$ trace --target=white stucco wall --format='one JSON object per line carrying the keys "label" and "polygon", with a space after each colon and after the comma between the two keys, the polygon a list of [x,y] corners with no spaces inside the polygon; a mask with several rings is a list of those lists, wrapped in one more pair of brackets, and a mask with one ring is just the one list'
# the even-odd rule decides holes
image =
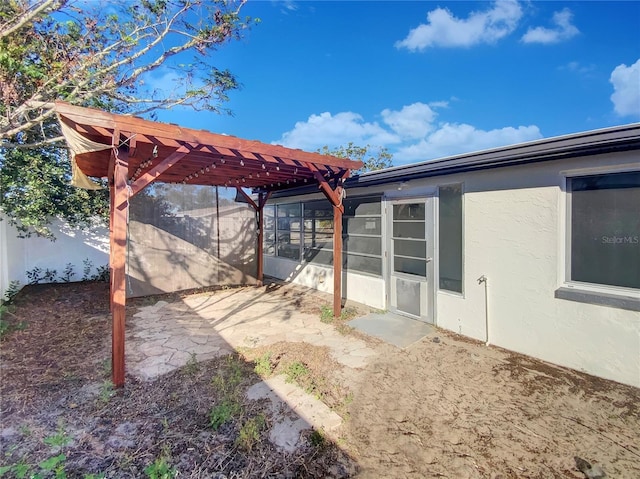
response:
{"label": "white stucco wall", "polygon": [[[297,262],[288,259],[269,256],[264,256],[264,270],[267,275],[324,292],[333,294],[333,268],[310,264],[303,265]],[[381,278],[351,273],[343,273],[342,283],[343,297],[379,309],[385,309],[385,283]]]}
{"label": "white stucco wall", "polygon": [[11,281],[19,281],[23,286],[29,282],[26,272],[38,267],[57,271],[58,275],[62,275],[66,265],[70,262],[74,267],[75,275],[71,281],[78,281],[82,279],[84,266],[83,260],[88,259],[94,265],[90,274],[94,274],[97,268],[108,264],[109,250],[108,227],[97,227],[84,231],[72,228],[59,221],[55,221],[50,228],[56,237],[56,241],[34,236],[27,238],[17,238],[19,232],[4,219],[0,223],[0,296],[3,296]]}
{"label": "white stucco wall", "polygon": [[[564,285],[565,213],[564,173],[608,171],[612,169],[640,167],[640,154],[631,152],[579,158],[410,181],[399,192],[396,184],[387,185],[387,190],[395,195],[420,196],[444,184],[463,183],[464,238],[463,295],[436,291],[436,324],[440,327],[484,341],[487,333],[485,323],[488,312],[489,343],[511,350],[608,379],[640,387],[640,312],[555,298],[555,290]],[[330,292],[332,285],[330,270],[265,256],[265,270],[267,274]],[[379,308],[384,308],[385,282],[381,279],[353,275],[355,280],[347,282],[346,297]],[[375,193],[377,188],[348,191],[351,196]],[[476,280],[486,275],[488,301],[485,305],[485,286]],[[436,253],[434,257],[437,263],[437,236],[436,232]]]}

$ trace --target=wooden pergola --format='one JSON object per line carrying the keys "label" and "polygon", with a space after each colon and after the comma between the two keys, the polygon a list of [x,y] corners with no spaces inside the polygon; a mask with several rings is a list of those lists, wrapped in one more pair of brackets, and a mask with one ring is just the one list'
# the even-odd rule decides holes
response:
{"label": "wooden pergola", "polygon": [[[75,174],[88,181],[84,176],[108,178],[110,193],[110,266],[111,276],[110,303],[112,315],[112,379],[115,386],[123,386],[125,379],[125,271],[127,240],[127,224],[129,200],[152,182],[234,187],[256,211],[258,222],[257,255],[257,281],[263,281],[263,209],[272,192],[315,183],[333,206],[334,217],[333,260],[334,286],[333,313],[337,317],[341,312],[343,182],[353,170],[363,167],[361,162],[293,149],[162,123],[75,106],[62,102],[56,102],[55,107],[61,127],[74,154]],[[247,188],[259,194],[257,203],[242,188]]]}

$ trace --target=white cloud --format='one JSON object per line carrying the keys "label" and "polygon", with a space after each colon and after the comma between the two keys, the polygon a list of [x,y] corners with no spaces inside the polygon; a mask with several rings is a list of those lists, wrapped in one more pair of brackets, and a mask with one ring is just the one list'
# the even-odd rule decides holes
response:
{"label": "white cloud", "polygon": [[573,15],[570,9],[566,8],[562,10],[554,13],[552,18],[553,28],[537,27],[529,29],[523,36],[521,40],[525,43],[537,43],[548,44],[557,43],[561,41],[569,39],[580,33],[578,29],[571,23]]}
{"label": "white cloud", "polygon": [[296,2],[291,0],[287,0],[283,1],[279,0],[278,1],[272,0],[272,3],[276,6],[280,7],[280,11],[285,14],[287,14],[291,12],[294,12],[298,10],[298,6]]}
{"label": "white cloud", "polygon": [[489,10],[478,12],[473,12],[465,19],[460,19],[453,16],[449,10],[440,7],[427,13],[428,22],[412,29],[404,40],[395,43],[396,48],[406,48],[411,51],[421,51],[429,47],[439,46],[444,47],[466,47],[481,43],[493,43],[513,32],[522,16],[522,10],[517,0],[497,0]]}
{"label": "white cloud", "polygon": [[565,70],[583,75],[587,75],[595,71],[596,69],[595,65],[591,64],[592,65],[583,65],[576,61],[572,61],[565,65],[559,67],[559,70]]}
{"label": "white cloud", "polygon": [[621,116],[640,116],[640,58],[634,64],[628,67],[624,64],[618,65],[611,74],[610,81],[613,85],[614,91],[610,98],[614,105],[614,109],[617,114]]}
{"label": "white cloud", "polygon": [[421,103],[413,103],[415,104],[405,106],[399,111],[393,111],[389,109],[385,109],[381,113],[384,123],[388,125],[395,133],[404,138],[422,138],[433,128],[432,124],[437,114],[428,105]]}
{"label": "white cloud", "polygon": [[318,115],[313,114],[305,121],[296,122],[293,129],[283,134],[281,138],[274,143],[283,145],[292,148],[298,148],[306,150],[316,150],[324,146],[335,147],[352,142],[359,145],[364,145],[368,144],[377,146],[399,142],[398,136],[386,130],[376,123],[365,122],[360,114],[349,112],[343,112],[333,115],[327,111]]}
{"label": "white cloud", "polygon": [[437,130],[417,143],[400,148],[394,155],[394,159],[397,164],[416,162],[470,152],[483,150],[501,146],[506,146],[542,138],[539,128],[535,125],[514,127],[506,127],[487,131],[481,130],[467,124],[458,124],[446,123],[439,126]]}
{"label": "white cloud", "polygon": [[440,124],[436,123],[437,113],[426,104],[419,102],[403,107],[399,110],[384,109],[381,113],[384,123],[366,122],[361,115],[351,112],[343,112],[333,115],[327,112],[317,115],[312,115],[305,121],[297,122],[292,130],[285,132],[277,143],[290,147],[313,151],[326,145],[332,148],[345,145],[351,142],[359,146],[387,147],[394,156],[394,164],[401,164],[422,161],[534,140],[542,137],[539,129],[536,125],[513,127],[506,127],[486,131],[467,124],[446,123]]}

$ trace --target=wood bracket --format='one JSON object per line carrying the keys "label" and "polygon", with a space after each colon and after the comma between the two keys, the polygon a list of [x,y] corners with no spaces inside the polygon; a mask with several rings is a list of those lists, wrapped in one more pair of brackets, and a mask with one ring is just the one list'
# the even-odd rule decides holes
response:
{"label": "wood bracket", "polygon": [[244,197],[248,204],[254,208],[257,212],[260,208],[259,207],[254,201],[240,186],[236,186],[236,190]]}

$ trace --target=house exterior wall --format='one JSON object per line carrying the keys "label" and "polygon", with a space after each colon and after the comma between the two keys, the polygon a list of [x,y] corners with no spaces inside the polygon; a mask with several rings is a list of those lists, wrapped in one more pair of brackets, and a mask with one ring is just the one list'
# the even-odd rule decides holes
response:
{"label": "house exterior wall", "polygon": [[108,228],[103,226],[95,227],[84,231],[70,227],[63,222],[55,221],[49,226],[56,238],[55,242],[41,237],[18,238],[18,231],[4,217],[0,224],[0,298],[4,293],[12,281],[19,281],[22,287],[29,282],[26,272],[38,267],[44,270],[48,269],[57,271],[58,275],[62,275],[63,271],[69,262],[73,265],[75,274],[70,280],[77,281],[82,279],[84,266],[83,261],[88,259],[93,265],[90,275],[96,274],[97,268],[107,266],[109,259],[109,235]]}
{"label": "house exterior wall", "polygon": [[[436,192],[439,185],[463,183],[463,294],[437,290],[435,322],[439,327],[482,341],[487,341],[491,344],[605,378],[640,387],[640,312],[631,310],[556,298],[555,291],[565,285],[565,246],[566,212],[565,174],[640,168],[640,153],[625,152],[584,157],[435,177],[362,189],[349,189],[348,195],[370,194],[382,189],[386,196],[419,197]],[[301,264],[273,257],[265,257],[265,273],[326,291],[332,286],[331,269]],[[346,297],[382,309],[386,308],[385,280],[347,272]],[[435,282],[438,276],[436,242],[435,267]],[[278,200],[290,202],[302,199],[298,197]],[[487,279],[486,283],[477,282],[483,274]],[[284,261],[290,264],[284,269]]]}

